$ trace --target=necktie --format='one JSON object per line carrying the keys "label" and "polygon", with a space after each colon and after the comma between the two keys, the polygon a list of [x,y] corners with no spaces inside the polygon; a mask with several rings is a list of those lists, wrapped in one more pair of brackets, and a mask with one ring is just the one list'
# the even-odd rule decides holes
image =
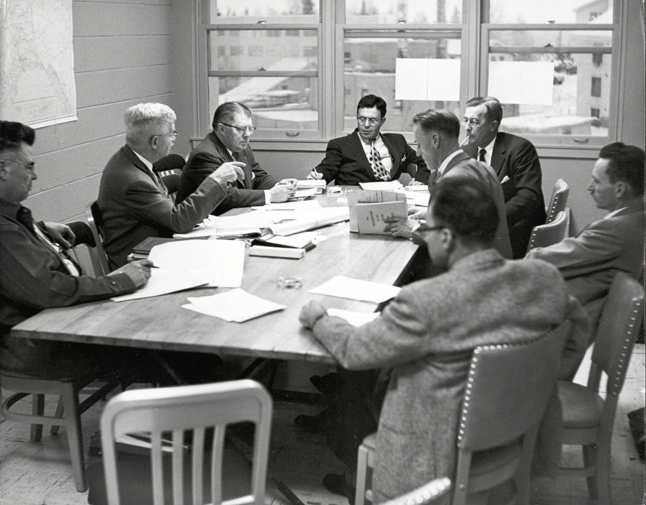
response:
{"label": "necktie", "polygon": [[375,145],[374,141],[371,142],[370,154],[369,159],[376,179],[386,181],[390,180],[390,175],[386,169],[381,161],[381,157]]}
{"label": "necktie", "polygon": [[478,161],[487,163],[486,162],[486,158],[485,158],[487,150],[485,149],[484,148],[479,150],[479,156]]}

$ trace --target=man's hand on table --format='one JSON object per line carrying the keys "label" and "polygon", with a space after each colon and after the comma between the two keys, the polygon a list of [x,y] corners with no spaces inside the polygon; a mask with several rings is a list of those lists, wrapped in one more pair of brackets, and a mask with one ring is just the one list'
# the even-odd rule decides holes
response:
{"label": "man's hand on table", "polygon": [[283,179],[277,183],[274,187],[270,189],[270,200],[272,203],[285,202],[294,195],[296,189],[297,179]]}
{"label": "man's hand on table", "polygon": [[304,327],[308,329],[311,329],[319,319],[327,314],[326,310],[322,304],[317,301],[313,300],[303,307],[299,316],[299,320]]}
{"label": "man's hand on table", "polygon": [[49,222],[43,222],[44,225],[47,231],[55,241],[57,243],[61,246],[66,249],[73,247],[75,240],[75,235],[69,226],[61,223]]}
{"label": "man's hand on table", "polygon": [[419,220],[426,218],[426,209],[409,209],[409,215],[406,220],[400,219],[391,220],[385,221],[388,223],[384,230],[385,232],[389,232],[394,237],[398,237],[412,239],[414,230],[420,225]]}
{"label": "man's hand on table", "polygon": [[242,169],[246,164],[242,162],[235,161],[224,163],[208,176],[215,180],[221,187],[226,189],[234,186],[237,180],[244,182],[244,173]]}
{"label": "man's hand on table", "polygon": [[153,265],[152,261],[145,259],[131,262],[108,274],[109,276],[123,273],[129,276],[137,288],[138,288],[146,284],[151,276],[151,268]]}

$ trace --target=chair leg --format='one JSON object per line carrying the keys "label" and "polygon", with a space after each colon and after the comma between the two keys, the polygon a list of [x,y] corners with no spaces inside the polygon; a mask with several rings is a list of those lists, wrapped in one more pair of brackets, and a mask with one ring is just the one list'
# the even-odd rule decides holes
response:
{"label": "chair leg", "polygon": [[598,497],[597,497],[599,505],[610,505],[612,502],[610,478],[610,444],[603,441],[600,442],[596,449],[596,470],[595,477]]}
{"label": "chair leg", "polygon": [[[32,405],[32,415],[37,416],[43,416],[44,412],[44,394],[33,394]],[[32,424],[31,427],[30,437],[30,441],[37,442],[41,440],[42,436],[42,432],[43,424]]]}
{"label": "chair leg", "polygon": [[590,498],[594,500],[598,500],[598,482],[597,477],[599,473],[598,460],[598,452],[596,443],[582,446],[583,454],[583,462],[585,468],[595,468],[595,475],[586,478]]}
{"label": "chair leg", "polygon": [[63,400],[64,408],[67,417],[66,422],[66,428],[69,448],[76,488],[78,492],[85,492],[87,489],[86,475],[84,462],[82,432],[80,418],[78,394],[73,384],[67,382],[64,386]]}
{"label": "chair leg", "polygon": [[369,449],[365,446],[361,445],[358,450],[358,457],[356,479],[356,484],[355,505],[364,505],[367,503],[366,496],[366,489],[368,485],[367,481],[368,471],[368,453]]}
{"label": "chair leg", "polygon": [[[63,400],[61,396],[59,396],[59,398],[56,411],[55,413],[55,417],[63,419],[64,409]],[[50,433],[53,435],[57,435],[59,429],[59,425],[52,425],[50,429]]]}

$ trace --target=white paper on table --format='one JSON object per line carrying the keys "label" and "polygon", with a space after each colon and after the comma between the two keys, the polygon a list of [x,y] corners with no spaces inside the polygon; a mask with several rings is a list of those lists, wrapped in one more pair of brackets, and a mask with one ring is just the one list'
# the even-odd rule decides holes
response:
{"label": "white paper on table", "polygon": [[276,235],[284,236],[315,229],[324,226],[340,222],[349,220],[349,211],[348,207],[331,207],[327,208],[322,208],[306,212],[295,214],[294,219],[282,221],[271,225],[267,230]]}
{"label": "white paper on table", "polygon": [[309,291],[311,293],[369,302],[380,303],[395,297],[400,292],[401,288],[395,286],[383,284],[341,276],[336,276],[323,284]]}
{"label": "white paper on table", "polygon": [[296,190],[292,198],[297,199],[305,199],[310,197],[316,195],[317,189],[317,188],[313,187],[315,188],[296,189]]}
{"label": "white paper on table", "polygon": [[190,269],[192,270],[158,269],[153,268],[151,271],[151,276],[147,284],[133,293],[112,298],[113,301],[118,302],[146,298],[158,296],[174,292],[205,285],[208,283],[209,275],[209,271]]}
{"label": "white paper on table", "polygon": [[325,188],[326,184],[325,180],[314,180],[307,179],[303,180],[298,180],[297,183],[297,188],[303,189],[304,188],[313,188],[317,189],[322,188],[320,189]]}
{"label": "white paper on table", "polygon": [[290,210],[309,209],[316,209],[321,208],[320,204],[318,200],[304,200],[302,201],[296,201],[277,203],[271,203],[262,207],[252,207],[255,209],[262,209],[266,211]]}
{"label": "white paper on table", "polygon": [[284,309],[286,306],[272,302],[248,293],[241,289],[234,289],[228,292],[202,297],[188,297],[189,304],[181,306],[184,308],[232,322],[242,322],[270,313]]}
{"label": "white paper on table", "polygon": [[430,195],[427,188],[426,191],[404,191],[403,193],[405,194],[407,203],[410,205],[425,207],[429,207],[428,206]]}
{"label": "white paper on table", "polygon": [[367,190],[394,190],[399,189],[404,187],[400,182],[395,180],[396,181],[378,182],[361,182],[360,185],[362,189]]}
{"label": "white paper on table", "polygon": [[271,236],[261,237],[260,241],[281,246],[293,248],[304,248],[314,242],[319,234],[316,232],[304,232],[288,236]]}
{"label": "white paper on table", "polygon": [[182,241],[164,243],[153,247],[148,257],[152,262],[162,270],[178,270],[198,268],[208,272],[207,282],[209,286],[218,287],[240,287],[244,268],[245,246],[244,241],[226,240],[184,240]]}
{"label": "white paper on table", "polygon": [[345,320],[350,324],[356,327],[359,327],[378,318],[381,314],[379,312],[363,313],[354,311],[350,311],[342,309],[332,308],[328,308],[327,311],[328,315],[333,316],[339,317]]}

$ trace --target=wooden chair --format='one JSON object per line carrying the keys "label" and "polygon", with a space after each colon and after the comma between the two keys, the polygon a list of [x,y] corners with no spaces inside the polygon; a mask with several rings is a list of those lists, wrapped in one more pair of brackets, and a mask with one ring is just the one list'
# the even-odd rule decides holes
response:
{"label": "wooden chair", "polygon": [[91,258],[95,276],[108,275],[110,272],[107,255],[103,246],[102,220],[100,210],[96,201],[95,201],[87,205],[86,210],[86,219],[94,238],[95,244]]}
{"label": "wooden chair", "polygon": [[556,218],[559,212],[565,211],[569,194],[569,187],[563,179],[558,179],[555,183],[547,211],[546,224],[553,222]]}
{"label": "wooden chair", "polygon": [[[587,477],[588,490],[591,498],[598,501],[599,505],[611,504],[610,469],[610,456],[613,428],[619,395],[623,386],[627,368],[641,323],[644,307],[644,292],[638,282],[619,271],[615,276],[605,303],[595,338],[587,386],[564,381],[557,381],[563,412],[563,445],[581,445],[583,454],[583,468],[562,467],[559,476],[569,477]],[[604,372],[607,378],[605,399],[600,396],[601,379]]]}
{"label": "wooden chair", "polygon": [[562,241],[565,237],[568,227],[569,222],[567,212],[562,210],[557,216],[556,219],[548,224],[540,225],[533,228],[528,247],[528,251],[538,247],[547,247]]}
{"label": "wooden chair", "polygon": [[[476,347],[472,356],[466,390],[463,401],[457,442],[457,461],[451,500],[452,505],[465,505],[468,494],[490,490],[515,477],[518,492],[507,503],[529,504],[529,472],[537,430],[553,390],[559,361],[571,323],[567,321],[557,328],[527,343],[514,345],[493,345]],[[372,492],[367,489],[368,468],[372,466],[375,456],[375,434],[365,438],[358,452],[357,485],[355,504],[360,505],[372,500]]]}
{"label": "wooden chair", "polygon": [[[263,386],[251,379],[225,382],[168,388],[127,391],[112,398],[106,406],[101,419],[101,434],[105,482],[103,491],[97,483],[96,493],[91,481],[88,503],[109,505],[183,503],[251,504],[264,505],[272,411],[272,399]],[[255,423],[251,472],[248,462],[237,450],[232,450],[225,441],[226,426],[238,423]],[[150,456],[130,463],[120,454],[118,463],[115,441],[125,436],[138,432],[150,433]],[[172,442],[163,450],[162,433],[172,433]],[[192,446],[188,451],[185,445],[185,430],[192,434]],[[212,428],[212,449],[205,450],[205,439]],[[141,470],[142,465],[147,465],[147,470]]]}
{"label": "wooden chair", "polygon": [[444,477],[435,479],[411,492],[389,501],[383,503],[382,505],[430,505],[437,502],[441,498],[447,495],[450,491],[451,487],[451,482],[449,478]]}

